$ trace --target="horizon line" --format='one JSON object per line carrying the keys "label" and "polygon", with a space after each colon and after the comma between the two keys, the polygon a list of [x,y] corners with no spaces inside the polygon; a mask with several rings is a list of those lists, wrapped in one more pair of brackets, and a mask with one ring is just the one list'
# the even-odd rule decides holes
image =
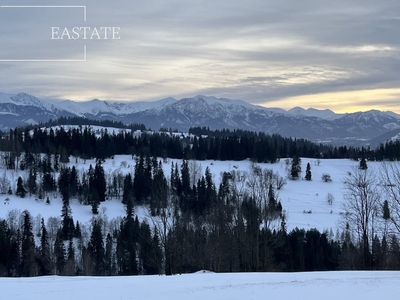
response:
{"label": "horizon line", "polygon": [[[266,106],[265,104],[255,103],[250,102],[245,100],[238,99],[234,99],[223,97],[210,96],[202,95],[190,96],[188,97],[186,96],[179,99],[171,96],[158,99],[139,100],[123,99],[110,100],[106,99],[100,99],[96,97],[89,99],[84,99],[76,100],[64,98],[54,98],[42,96],[37,97],[29,93],[24,92],[14,93],[6,93],[0,91],[0,94],[4,94],[8,96],[15,96],[19,94],[24,94],[32,96],[38,99],[46,102],[55,103],[65,101],[70,101],[78,104],[81,103],[85,103],[98,100],[97,101],[113,103],[126,103],[133,104],[139,102],[149,103],[156,102],[168,99],[173,99],[176,101],[180,101],[184,99],[193,99],[200,96],[214,98],[218,100],[223,99],[234,101],[242,101],[248,104],[252,105],[256,107],[261,107],[266,109],[277,110],[275,109],[282,110],[288,112],[291,110],[298,108],[305,110],[303,111],[312,110],[323,111],[327,110],[332,112],[336,115],[343,115],[347,114],[363,112],[376,111],[387,113],[387,112],[396,114],[400,116],[400,113],[392,110],[387,110],[374,107],[368,108],[365,110],[355,110],[343,112],[338,112],[330,108],[317,108],[309,106],[301,107],[303,106],[296,106],[289,108],[285,108],[274,106]],[[8,103],[6,102],[0,102],[1,103]]]}

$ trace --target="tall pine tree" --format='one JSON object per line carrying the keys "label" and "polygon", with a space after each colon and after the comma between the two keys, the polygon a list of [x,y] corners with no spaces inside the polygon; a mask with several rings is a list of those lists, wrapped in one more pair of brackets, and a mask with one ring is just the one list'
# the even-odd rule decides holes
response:
{"label": "tall pine tree", "polygon": [[306,172],[305,178],[307,181],[311,181],[312,176],[310,163],[307,163]]}

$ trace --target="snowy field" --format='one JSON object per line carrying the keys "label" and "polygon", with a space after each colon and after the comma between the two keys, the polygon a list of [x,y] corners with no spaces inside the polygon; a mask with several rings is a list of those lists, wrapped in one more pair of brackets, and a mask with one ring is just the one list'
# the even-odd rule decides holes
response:
{"label": "snowy field", "polygon": [[[341,204],[343,200],[343,182],[348,172],[352,172],[352,168],[359,166],[358,162],[345,159],[332,159],[320,160],[319,166],[316,159],[302,158],[302,177],[304,177],[307,163],[311,164],[312,181],[301,180],[293,181],[287,180],[287,184],[277,193],[287,217],[287,229],[291,230],[297,227],[307,229],[316,228],[321,231],[331,229],[335,234],[339,224],[341,210]],[[47,218],[60,216],[62,203],[59,197],[50,197],[51,204],[47,205],[44,201],[37,201],[34,196],[27,195],[24,200],[14,195],[0,195],[0,218],[7,218],[7,214],[12,210],[21,212],[26,209],[31,213],[32,217],[39,221],[41,217]],[[221,180],[221,173],[225,171],[250,171],[250,161],[197,161],[201,166],[203,176],[207,166],[213,175],[217,188]],[[135,162],[130,155],[120,155],[108,160],[103,165],[107,177],[115,171],[124,174],[134,171]],[[107,215],[108,221],[118,217],[122,217],[126,214],[120,199],[110,199],[100,205],[99,212]],[[89,223],[92,217],[91,207],[82,205],[73,199],[71,205],[73,219],[83,224]],[[287,174],[285,160],[272,164],[259,164],[260,167],[271,169],[284,178]],[[95,165],[95,160],[84,160],[71,158],[70,166],[75,165],[78,171],[88,170],[90,164]],[[14,192],[18,175],[26,179],[27,174],[21,171],[15,172],[7,170],[7,175],[13,185]],[[180,164],[181,160],[168,159],[163,165],[165,176],[169,180],[172,162]],[[146,207],[136,207],[135,212],[141,220],[148,215]],[[368,168],[378,174],[381,164],[380,162],[368,162]],[[332,182],[326,183],[320,177],[325,173],[331,175]],[[327,201],[328,192],[334,196],[333,205],[329,205]],[[0,175],[5,171],[0,169]],[[9,197],[9,201],[4,200]]]}
{"label": "snowy field", "polygon": [[224,274],[204,273],[169,276],[101,277],[61,277],[11,278],[0,278],[0,299],[24,300],[29,299],[51,300],[88,299],[106,300],[153,299],[175,300],[184,299],[198,300],[211,299],[227,299],[232,300],[269,299],[346,300],[375,300],[383,297],[387,299],[398,299],[400,288],[400,272],[389,272],[324,272],[302,273],[258,273]]}

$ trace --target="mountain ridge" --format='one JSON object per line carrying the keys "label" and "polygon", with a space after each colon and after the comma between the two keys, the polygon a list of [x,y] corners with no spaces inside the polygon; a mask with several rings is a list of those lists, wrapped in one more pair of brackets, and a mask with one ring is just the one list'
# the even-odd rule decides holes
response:
{"label": "mountain ridge", "polygon": [[184,98],[180,100],[170,97],[150,102],[145,101],[127,102],[95,99],[81,102],[69,100],[58,101],[41,99],[26,93],[10,94],[0,93],[0,129],[4,130],[18,126],[43,122],[61,117],[78,116],[98,120],[106,119],[128,123],[142,123],[148,127],[155,129],[162,127],[177,129],[181,131],[187,131],[190,127],[201,126],[207,126],[213,129],[241,129],[271,133],[275,133],[296,138],[304,138],[319,142],[325,142],[351,144],[367,143],[373,139],[375,144],[378,138],[393,130],[400,129],[400,115],[390,111],[384,112],[377,110],[342,114],[338,114],[328,109],[320,110],[312,108],[305,109],[300,107],[295,107],[287,111],[279,108],[269,108],[251,104],[246,101],[200,95],[190,98]]}

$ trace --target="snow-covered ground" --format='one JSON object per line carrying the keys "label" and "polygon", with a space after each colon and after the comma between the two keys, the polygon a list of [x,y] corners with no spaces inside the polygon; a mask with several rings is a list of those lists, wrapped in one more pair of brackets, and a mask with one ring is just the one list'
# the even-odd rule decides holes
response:
{"label": "snow-covered ground", "polygon": [[[331,229],[335,233],[338,226],[343,198],[343,182],[348,172],[352,172],[352,168],[357,167],[359,162],[343,159],[332,159],[320,160],[319,165],[316,159],[302,158],[302,177],[304,177],[307,163],[311,164],[312,181],[300,180],[294,181],[288,180],[286,185],[277,193],[286,213],[288,231],[297,227],[307,229],[316,228],[321,231]],[[23,211],[27,209],[34,218],[38,216],[46,218],[60,216],[62,203],[60,198],[51,197],[51,204],[47,205],[44,201],[37,201],[33,195],[22,199],[14,195],[0,195],[0,218],[7,218],[8,211],[15,210]],[[202,175],[209,166],[217,187],[221,180],[221,173],[225,171],[250,171],[250,161],[196,161],[201,165]],[[106,175],[114,172],[129,173],[134,173],[135,160],[129,155],[120,155],[108,160],[103,165]],[[126,214],[120,200],[112,199],[100,204],[99,211],[107,215],[109,220]],[[91,221],[92,215],[90,206],[81,205],[75,200],[71,200],[72,213],[75,221],[77,220],[84,224]],[[287,175],[285,160],[273,164],[259,164],[260,167],[271,169],[283,176]],[[78,171],[87,170],[90,164],[95,165],[95,160],[84,161],[80,159],[76,160],[71,158],[70,166],[75,165]],[[17,173],[7,170],[7,176],[12,183],[14,192],[18,176],[27,177],[26,173],[21,171]],[[180,164],[181,160],[168,159],[163,165],[166,178],[169,179],[172,162]],[[146,217],[148,211],[143,207],[134,209],[141,219]],[[381,163],[377,162],[368,162],[369,170],[379,171]],[[332,179],[330,183],[323,182],[321,177],[324,173],[330,174]],[[326,198],[329,192],[334,196],[333,205],[329,205]],[[5,172],[0,170],[0,176]],[[10,201],[4,201],[7,197]]]}
{"label": "snow-covered ground", "polygon": [[[340,300],[352,299],[375,300],[383,296],[396,300],[399,292],[400,272],[324,272],[302,273],[266,273],[218,274],[201,271],[195,274],[169,276],[97,277],[60,277],[54,276],[30,278],[0,278],[0,299],[20,300],[25,299],[57,300],[70,299],[163,299],[167,300],[188,299],[261,299],[265,298],[278,299],[308,299]],[[312,182],[303,180],[293,181],[288,180],[286,185],[278,193],[288,217],[287,222],[289,231],[296,227],[308,229],[313,228],[323,230],[332,228],[334,233],[338,225],[343,197],[343,179],[359,163],[349,160],[321,160],[318,165],[317,160],[302,158],[303,178],[307,163],[311,164]],[[6,218],[9,211],[18,211],[29,210],[33,217],[42,217],[47,218],[60,216],[61,206],[61,199],[52,197],[49,205],[28,196],[22,199],[14,195],[0,195],[0,218]],[[249,171],[251,163],[247,161],[200,161],[202,172],[209,166],[218,187],[221,177],[221,172],[234,170]],[[124,174],[134,171],[135,160],[130,156],[115,156],[114,160],[108,160],[103,164],[106,175],[116,171]],[[126,215],[121,201],[113,199],[101,204],[99,211],[110,219]],[[88,223],[92,217],[90,206],[80,205],[76,200],[72,200],[71,205],[74,221],[78,220],[82,223]],[[283,160],[275,164],[259,164],[263,168],[273,169],[282,176],[286,176],[286,164]],[[86,170],[90,164],[94,165],[95,161],[71,160],[70,166],[75,165],[78,170]],[[15,183],[18,176],[26,176],[24,172],[15,173],[7,170],[6,176]],[[180,160],[168,160],[164,165],[165,176],[169,178],[172,163]],[[146,209],[142,207],[134,209],[141,219],[146,218]],[[368,162],[369,170],[379,171],[380,163]],[[320,179],[323,173],[331,174],[332,182],[326,183]],[[333,206],[328,204],[326,197],[329,192],[334,196]],[[309,210],[313,213],[303,213]]]}
{"label": "snow-covered ground", "polygon": [[193,274],[169,276],[101,277],[58,277],[14,278],[0,278],[1,293],[0,299],[24,300],[29,299],[53,300],[86,299],[125,299],[161,299],[168,300],[189,299],[193,300],[216,299],[247,299],[277,299],[338,300],[353,300],[357,299],[368,300],[375,300],[383,297],[389,299],[397,299],[399,292],[400,272],[389,272],[324,272],[302,273],[264,273],[218,274],[201,272]]}

